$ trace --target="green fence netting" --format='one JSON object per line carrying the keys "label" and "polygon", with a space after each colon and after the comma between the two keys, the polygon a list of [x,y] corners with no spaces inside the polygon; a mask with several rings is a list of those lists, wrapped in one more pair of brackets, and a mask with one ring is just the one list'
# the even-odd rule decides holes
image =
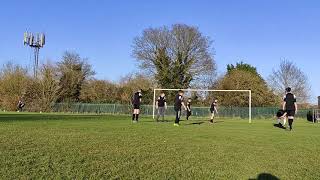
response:
{"label": "green fence netting", "polygon": [[[112,104],[96,104],[78,103],[70,104],[62,103],[58,103],[53,105],[52,110],[53,112],[76,113],[85,113],[108,114],[131,114],[132,110],[132,105]],[[249,107],[219,107],[219,117],[227,117],[248,118],[249,116]],[[270,118],[274,117],[279,108],[275,107],[252,107],[252,118]],[[209,107],[192,107],[192,115],[198,117],[206,117],[210,115]],[[141,114],[146,115],[153,115],[153,105],[141,105]],[[303,109],[298,112],[297,117],[306,117],[309,110],[307,109]],[[174,110],[172,106],[169,105],[165,115],[172,116],[175,114]]]}

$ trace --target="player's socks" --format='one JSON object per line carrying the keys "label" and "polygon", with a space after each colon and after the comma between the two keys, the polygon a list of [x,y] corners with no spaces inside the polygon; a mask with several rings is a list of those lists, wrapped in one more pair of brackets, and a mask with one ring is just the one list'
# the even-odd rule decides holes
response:
{"label": "player's socks", "polygon": [[278,118],[277,120],[277,124],[280,124],[280,119]]}
{"label": "player's socks", "polygon": [[290,129],[291,131],[292,129],[293,119],[289,119],[288,121]]}
{"label": "player's socks", "polygon": [[136,114],[136,120],[137,122],[139,118],[139,114]]}
{"label": "player's socks", "polygon": [[132,117],[132,121],[136,120],[135,119],[135,114],[133,114]]}

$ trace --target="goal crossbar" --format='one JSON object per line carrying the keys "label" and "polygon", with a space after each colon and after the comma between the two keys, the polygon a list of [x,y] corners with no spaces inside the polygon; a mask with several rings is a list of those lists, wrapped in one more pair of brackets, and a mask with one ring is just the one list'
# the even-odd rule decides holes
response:
{"label": "goal crossbar", "polygon": [[202,89],[154,89],[153,100],[153,119],[155,119],[155,110],[156,95],[156,91],[180,91],[178,90],[193,92],[245,92],[249,93],[249,123],[252,123],[252,91],[250,90],[214,90],[206,89],[208,90]]}

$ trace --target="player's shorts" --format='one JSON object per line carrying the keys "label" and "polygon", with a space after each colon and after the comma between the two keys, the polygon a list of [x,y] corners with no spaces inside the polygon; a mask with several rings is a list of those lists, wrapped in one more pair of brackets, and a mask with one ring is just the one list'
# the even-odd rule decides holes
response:
{"label": "player's shorts", "polygon": [[288,118],[290,116],[294,117],[295,115],[295,110],[286,110],[286,111]]}
{"label": "player's shorts", "polygon": [[134,104],[133,107],[135,109],[140,109],[140,105],[138,104]]}
{"label": "player's shorts", "polygon": [[176,112],[181,111],[181,107],[174,107],[174,109]]}

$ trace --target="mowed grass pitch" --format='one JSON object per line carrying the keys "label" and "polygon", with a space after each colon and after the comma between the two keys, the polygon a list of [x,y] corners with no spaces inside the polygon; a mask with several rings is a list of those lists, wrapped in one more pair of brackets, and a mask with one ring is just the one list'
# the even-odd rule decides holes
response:
{"label": "mowed grass pitch", "polygon": [[0,114],[0,179],[135,179],[253,179],[262,173],[268,173],[281,179],[320,179],[320,124],[312,124],[302,120],[295,121],[295,132],[290,132],[272,127],[272,120],[257,120],[250,124],[244,120],[232,120],[224,119],[214,125],[210,125],[206,122],[202,124],[194,124],[202,121],[183,121],[181,127],[174,127],[172,122],[162,123],[154,123],[151,118],[142,118],[140,124],[132,124],[128,116],[60,115],[38,114]]}

